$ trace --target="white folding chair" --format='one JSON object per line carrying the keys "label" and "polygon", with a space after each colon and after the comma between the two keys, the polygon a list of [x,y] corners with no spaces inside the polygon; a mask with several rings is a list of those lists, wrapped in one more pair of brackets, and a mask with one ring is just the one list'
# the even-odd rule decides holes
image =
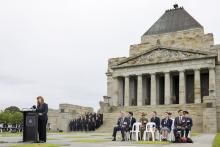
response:
{"label": "white folding chair", "polygon": [[144,139],[146,142],[146,138],[148,135],[148,141],[149,139],[149,135],[146,134],[151,134],[152,138],[152,141],[155,141],[155,136],[156,124],[153,122],[149,122],[146,124],[146,128],[144,132]]}
{"label": "white folding chair", "polygon": [[171,130],[169,134],[169,140],[171,141],[175,141],[174,130],[174,123],[175,119],[171,118],[172,122]]}
{"label": "white folding chair", "polygon": [[138,141],[140,136],[140,129],[141,123],[139,122],[137,122],[133,124],[132,129],[130,132],[130,133],[132,137],[133,140],[134,136],[135,134],[135,140]]}
{"label": "white folding chair", "polygon": [[3,132],[3,125],[4,124],[0,123],[0,132]]}
{"label": "white folding chair", "polygon": [[130,133],[131,132],[127,131],[123,134],[125,135],[125,140],[128,141],[130,140]]}

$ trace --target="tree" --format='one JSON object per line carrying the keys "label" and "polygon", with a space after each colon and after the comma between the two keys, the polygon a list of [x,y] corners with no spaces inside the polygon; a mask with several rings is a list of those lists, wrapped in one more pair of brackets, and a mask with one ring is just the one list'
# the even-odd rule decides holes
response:
{"label": "tree", "polygon": [[21,110],[17,107],[15,106],[11,106],[7,108],[6,107],[5,111],[12,112],[19,112]]}
{"label": "tree", "polygon": [[15,106],[11,106],[5,109],[5,111],[1,112],[0,113],[0,122],[2,122],[12,124],[20,124],[22,122],[23,118],[23,117],[22,113],[21,113],[19,108]]}

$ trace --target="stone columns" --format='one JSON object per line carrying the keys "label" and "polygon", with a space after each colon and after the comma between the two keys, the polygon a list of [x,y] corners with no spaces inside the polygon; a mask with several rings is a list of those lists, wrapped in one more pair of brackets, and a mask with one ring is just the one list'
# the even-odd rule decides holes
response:
{"label": "stone columns", "polygon": [[216,86],[215,81],[215,71],[214,66],[213,68],[209,68],[209,96],[216,96],[216,89],[215,84]]}
{"label": "stone columns", "polygon": [[126,76],[125,79],[125,84],[124,93],[125,91],[124,95],[124,99],[125,103],[124,102],[125,106],[130,106],[130,80],[129,76]]}
{"label": "stone columns", "polygon": [[156,93],[156,75],[157,74],[153,73],[151,75],[151,103],[150,101],[151,105],[156,105],[157,104]]}
{"label": "stone columns", "polygon": [[113,106],[118,106],[119,104],[119,81],[118,77],[114,77],[113,80]]}
{"label": "stone columns", "polygon": [[185,85],[185,73],[183,70],[179,72],[179,104],[185,104],[186,102],[186,97],[185,88],[186,90]]}
{"label": "stone columns", "polygon": [[166,104],[171,104],[171,87],[170,82],[171,84],[170,78],[170,74],[171,73],[167,72],[165,74],[165,104],[168,105]]}
{"label": "stone columns", "polygon": [[143,80],[142,75],[138,75],[137,78],[138,76],[137,87],[137,106],[143,106]]}
{"label": "stone columns", "polygon": [[200,76],[200,70],[199,69],[195,69],[194,72],[194,91],[195,103],[201,103],[201,91]]}

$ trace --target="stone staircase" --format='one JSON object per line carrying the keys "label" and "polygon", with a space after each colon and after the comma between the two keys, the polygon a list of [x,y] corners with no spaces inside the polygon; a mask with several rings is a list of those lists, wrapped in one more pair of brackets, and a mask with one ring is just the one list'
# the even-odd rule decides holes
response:
{"label": "stone staircase", "polygon": [[117,121],[118,116],[119,118],[119,113],[117,112],[113,112],[115,113],[104,113],[103,116],[103,125],[101,127],[96,130],[96,132],[103,133],[112,133],[113,129],[113,126],[115,126]]}
{"label": "stone staircase", "polygon": [[164,112],[168,111],[173,113],[173,117],[177,116],[177,111],[180,109],[189,111],[191,116],[193,117],[194,123],[193,131],[198,132],[202,132],[202,125],[200,120],[202,119],[203,111],[203,105],[201,104],[187,104],[185,105],[173,104],[171,105],[159,105],[155,107],[156,106],[142,106],[136,107],[138,106],[120,107],[116,108],[113,112],[109,113],[104,113],[103,116],[103,125],[95,131],[101,133],[112,133],[113,126],[115,126],[118,118],[120,114],[120,111],[132,111],[134,114],[134,116],[138,121],[140,117],[142,112],[148,113],[147,114],[147,118],[150,119],[150,113],[153,111],[157,111],[159,117],[162,118],[163,118]]}

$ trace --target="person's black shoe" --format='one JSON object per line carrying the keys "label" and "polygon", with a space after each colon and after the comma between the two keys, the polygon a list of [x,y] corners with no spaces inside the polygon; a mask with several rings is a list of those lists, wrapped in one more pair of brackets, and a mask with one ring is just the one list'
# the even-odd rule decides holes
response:
{"label": "person's black shoe", "polygon": [[125,141],[125,139],[120,140],[123,141]]}
{"label": "person's black shoe", "polygon": [[39,143],[45,143],[45,141],[40,140]]}
{"label": "person's black shoe", "polygon": [[116,137],[115,139],[114,137],[112,141],[116,141]]}

